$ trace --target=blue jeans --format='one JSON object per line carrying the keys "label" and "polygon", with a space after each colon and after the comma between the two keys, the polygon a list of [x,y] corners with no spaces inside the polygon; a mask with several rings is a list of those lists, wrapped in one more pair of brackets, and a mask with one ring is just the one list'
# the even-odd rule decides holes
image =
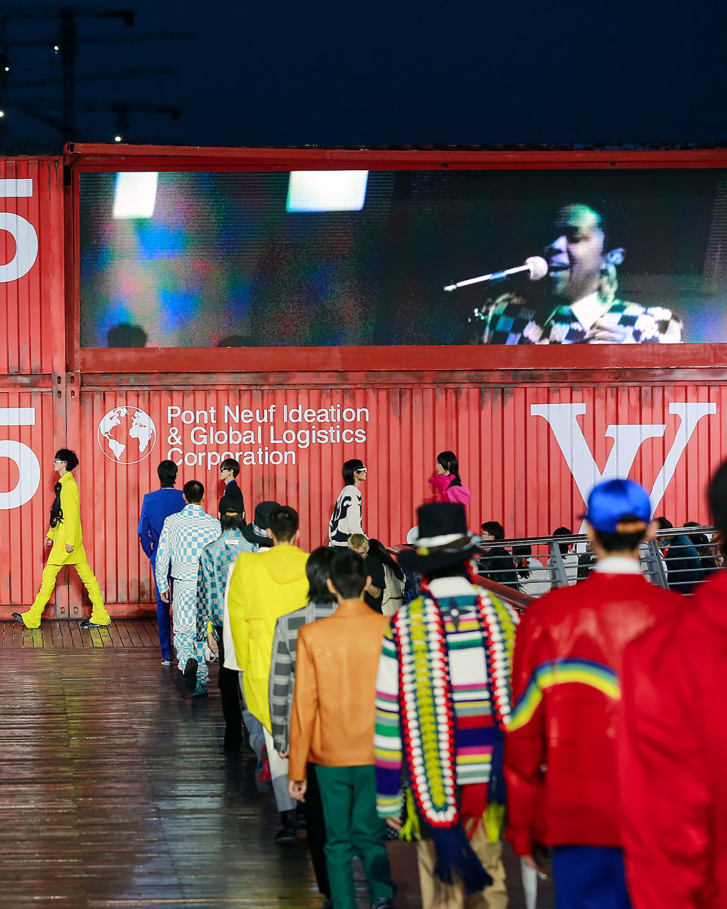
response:
{"label": "blue jeans", "polygon": [[162,600],[156,584],[155,563],[155,558],[151,558],[151,562],[157,601],[157,616],[158,630],[162,659],[173,659],[173,652],[171,640],[171,625],[170,616],[171,604]]}
{"label": "blue jeans", "polygon": [[242,701],[242,720],[248,732],[248,740],[259,761],[261,759],[262,751],[266,744],[265,739],[264,728],[260,720],[249,711],[245,702],[242,681],[243,673],[239,672],[239,682]]}
{"label": "blue jeans", "polygon": [[623,852],[617,848],[585,846],[558,846],[553,849],[552,867],[556,893],[556,909],[632,909],[626,886]]}

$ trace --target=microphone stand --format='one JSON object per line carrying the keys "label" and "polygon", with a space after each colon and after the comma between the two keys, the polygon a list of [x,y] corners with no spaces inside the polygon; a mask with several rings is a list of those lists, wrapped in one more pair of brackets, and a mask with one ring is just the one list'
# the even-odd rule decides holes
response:
{"label": "microphone stand", "polygon": [[506,269],[492,273],[482,275],[443,286],[444,292],[451,292],[457,289],[474,284],[501,280],[520,273],[528,273],[529,279],[535,281],[545,277],[548,271],[548,264],[544,258],[537,256],[533,256],[528,258],[523,265]]}
{"label": "microphone stand", "polygon": [[447,285],[443,288],[445,292],[451,292],[460,288],[478,283],[497,281],[519,273],[532,271],[530,265],[524,265],[503,270],[498,272],[482,275]]}

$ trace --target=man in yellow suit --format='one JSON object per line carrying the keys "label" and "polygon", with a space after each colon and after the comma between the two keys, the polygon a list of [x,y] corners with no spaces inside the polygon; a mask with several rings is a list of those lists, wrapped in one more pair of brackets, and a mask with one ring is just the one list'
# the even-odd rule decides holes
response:
{"label": "man in yellow suit", "polygon": [[277,619],[304,606],[308,592],[306,570],[307,554],[295,545],[299,536],[299,519],[296,510],[282,505],[271,517],[269,533],[274,545],[265,552],[239,554],[230,577],[227,595],[229,619],[237,664],[243,674],[243,693],[248,710],[262,723],[276,801],[283,827],[275,837],[277,843],[295,842],[295,800],[290,797],[287,784],[288,764],[287,755],[276,752],[273,741],[269,703],[269,680],[271,669],[273,640]]}
{"label": "man in yellow suit", "polygon": [[50,515],[50,527],[46,535],[45,545],[52,547],[47,563],[43,571],[40,590],[29,610],[23,613],[13,613],[13,618],[23,623],[28,628],[39,628],[41,621],[41,616],[54,589],[57,575],[64,565],[74,565],[88,592],[93,607],[91,617],[79,624],[81,628],[108,626],[111,620],[104,604],[99,584],[88,562],[83,543],[80,518],[79,493],[72,471],[79,463],[76,453],[68,449],[61,449],[55,454],[54,467],[60,478],[54,488],[55,496]]}

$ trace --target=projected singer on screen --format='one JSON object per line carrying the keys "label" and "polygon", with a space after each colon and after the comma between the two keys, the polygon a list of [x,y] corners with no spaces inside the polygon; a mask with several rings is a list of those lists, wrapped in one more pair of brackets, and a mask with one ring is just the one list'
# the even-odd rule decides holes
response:
{"label": "projected singer on screen", "polygon": [[683,322],[669,308],[659,305],[647,306],[619,299],[617,267],[623,262],[625,250],[611,246],[602,214],[584,203],[569,203],[560,208],[555,219],[553,237],[543,252],[549,271],[542,280],[529,286],[527,296],[520,292],[507,292],[486,301],[474,314],[478,340],[488,344],[656,343],[677,343],[682,340]]}

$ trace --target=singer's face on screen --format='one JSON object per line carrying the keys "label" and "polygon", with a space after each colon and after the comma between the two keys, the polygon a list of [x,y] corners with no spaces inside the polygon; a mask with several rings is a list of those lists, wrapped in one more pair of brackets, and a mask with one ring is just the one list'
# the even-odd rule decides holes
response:
{"label": "singer's face on screen", "polygon": [[549,267],[549,277],[553,294],[574,302],[597,290],[604,251],[605,236],[599,214],[585,204],[570,204],[559,210],[555,223],[555,238],[544,251]]}

